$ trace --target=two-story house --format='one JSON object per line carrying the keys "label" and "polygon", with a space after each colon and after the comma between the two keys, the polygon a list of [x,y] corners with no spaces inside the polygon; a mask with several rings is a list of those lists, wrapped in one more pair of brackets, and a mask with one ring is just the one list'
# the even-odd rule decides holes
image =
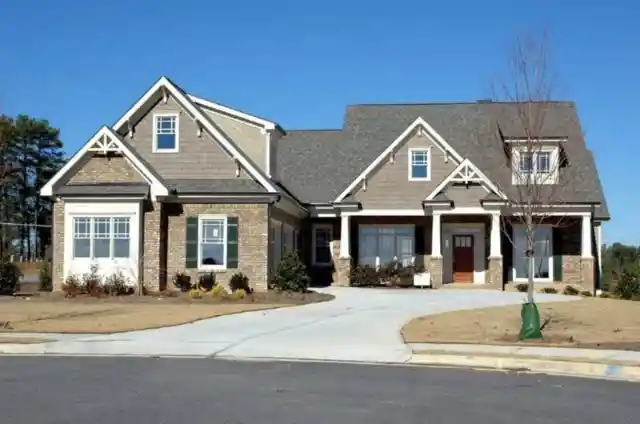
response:
{"label": "two-story house", "polygon": [[214,271],[223,283],[235,272],[243,272],[257,290],[264,290],[283,252],[296,250],[305,258],[316,282],[329,281],[341,285],[348,284],[349,269],[355,264],[380,265],[395,259],[426,266],[435,287],[456,281],[498,287],[527,279],[526,234],[521,220],[516,175],[544,176],[554,195],[540,210],[547,219],[535,234],[535,281],[547,283],[561,282],[593,288],[598,278],[602,222],[610,218],[592,154],[586,147],[573,102],[545,102],[547,116],[538,135],[541,148],[534,154],[522,151],[522,143],[529,139],[510,111],[514,104],[485,102],[440,104],[349,105],[341,129],[287,131],[276,123],[191,95],[163,76],[114,125],[101,128],[42,189],[41,195],[55,198],[53,242],[54,285],[57,289],[68,275],[86,273],[94,263],[104,275],[120,270],[133,282],[141,280],[150,288],[164,288],[178,271],[194,275]]}

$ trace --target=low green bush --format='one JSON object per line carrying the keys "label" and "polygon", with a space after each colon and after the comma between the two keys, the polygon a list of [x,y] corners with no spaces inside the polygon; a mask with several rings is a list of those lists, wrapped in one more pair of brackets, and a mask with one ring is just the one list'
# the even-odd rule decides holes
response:
{"label": "low green bush", "polygon": [[185,293],[189,292],[192,288],[191,277],[185,273],[177,272],[173,278],[173,282],[174,286],[182,292]]}
{"label": "low green bush", "polygon": [[615,283],[614,282],[612,293],[618,297],[622,299],[629,300],[636,296],[640,296],[640,280],[635,272],[624,271],[621,274]]}
{"label": "low green bush", "polygon": [[558,293],[558,290],[554,287],[543,287],[541,290],[542,293],[550,294],[554,294]]}
{"label": "low green bush", "polygon": [[575,296],[580,294],[580,291],[576,288],[570,285],[566,285],[563,291],[564,296],[565,295]]}
{"label": "low green bush", "polygon": [[216,284],[216,275],[212,272],[202,274],[198,276],[198,288],[203,291],[207,292],[211,291]]}
{"label": "low green bush", "polygon": [[363,265],[357,265],[354,267],[352,267],[349,276],[349,280],[350,286],[357,287],[368,287],[377,286],[381,285],[380,276],[379,272],[375,267],[370,265],[365,264]]}
{"label": "low green bush", "polygon": [[12,262],[4,261],[0,263],[0,294],[13,294],[18,288],[20,280],[23,275],[18,266]]}
{"label": "low green bush", "polygon": [[230,279],[229,283],[229,287],[232,292],[241,289],[245,291],[248,294],[254,292],[249,283],[249,279],[246,275],[241,272],[237,272]]}
{"label": "low green bush", "polygon": [[291,252],[285,254],[281,259],[278,265],[274,276],[271,282],[271,288],[277,291],[296,292],[306,293],[310,284],[310,278],[307,272],[306,266],[295,252]]}
{"label": "low green bush", "polygon": [[584,291],[580,291],[580,295],[584,297],[592,297],[593,295],[591,291],[587,290],[582,290]]}
{"label": "low green bush", "polygon": [[527,292],[528,290],[529,285],[526,283],[520,283],[515,285],[516,289],[519,292]]}
{"label": "low green bush", "polygon": [[50,261],[43,261],[40,268],[39,273],[39,290],[44,291],[52,291],[53,289],[52,279],[51,266],[52,266]]}
{"label": "low green bush", "polygon": [[102,286],[104,293],[111,296],[115,296],[132,295],[135,289],[127,284],[127,280],[122,273],[119,271],[108,276],[105,280]]}

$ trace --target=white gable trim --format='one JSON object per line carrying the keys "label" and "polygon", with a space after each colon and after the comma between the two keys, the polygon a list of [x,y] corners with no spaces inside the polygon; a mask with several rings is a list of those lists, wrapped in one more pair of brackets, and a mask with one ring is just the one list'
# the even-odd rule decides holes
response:
{"label": "white gable trim", "polygon": [[83,147],[70,158],[67,162],[42,188],[40,192],[41,196],[53,196],[53,188],[68,172],[72,170],[87,153],[92,152],[98,152],[102,153],[115,152],[122,153],[125,157],[147,181],[151,187],[151,193],[153,197],[158,196],[165,196],[169,194],[167,188],[131,151],[126,145],[121,142],[119,136],[109,127],[103,126]]}
{"label": "white gable trim", "polygon": [[503,199],[507,199],[506,195],[494,184],[466,157],[427,197],[426,197],[425,201],[433,200],[449,183],[456,182],[468,183],[471,182],[484,184]]}
{"label": "white gable trim", "polygon": [[115,130],[118,131],[128,125],[129,121],[136,111],[146,104],[156,92],[162,89],[175,98],[188,111],[190,115],[202,125],[223,148],[229,152],[234,159],[238,160],[253,178],[257,181],[270,193],[279,193],[274,186],[244,154],[240,152],[238,148],[212,124],[208,117],[203,114],[202,110],[194,105],[188,97],[169,80],[163,76],[139,100],[115,125]]}
{"label": "white gable trim", "polygon": [[397,138],[346,188],[333,202],[340,202],[350,194],[361,181],[365,178],[373,171],[412,134],[415,129],[422,129],[434,140],[436,145],[444,152],[447,153],[459,163],[463,161],[463,157],[451,147],[425,120],[419,117]]}
{"label": "white gable trim", "polygon": [[198,105],[229,116],[249,123],[267,130],[272,130],[276,128],[276,124],[258,117],[239,111],[219,104],[193,95],[188,94],[188,98],[197,105]]}

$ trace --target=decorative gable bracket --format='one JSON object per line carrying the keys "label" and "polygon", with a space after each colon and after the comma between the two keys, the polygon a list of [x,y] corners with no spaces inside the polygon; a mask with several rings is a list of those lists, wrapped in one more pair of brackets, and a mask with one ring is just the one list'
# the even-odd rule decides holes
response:
{"label": "decorative gable bracket", "polygon": [[122,153],[120,146],[112,139],[105,134],[103,134],[89,147],[88,151],[95,152],[103,154],[112,153]]}
{"label": "decorative gable bracket", "polygon": [[481,183],[486,182],[486,179],[479,175],[475,168],[467,160],[461,164],[462,165],[455,170],[457,171],[452,177],[450,181],[456,183],[462,183],[467,185],[471,183]]}

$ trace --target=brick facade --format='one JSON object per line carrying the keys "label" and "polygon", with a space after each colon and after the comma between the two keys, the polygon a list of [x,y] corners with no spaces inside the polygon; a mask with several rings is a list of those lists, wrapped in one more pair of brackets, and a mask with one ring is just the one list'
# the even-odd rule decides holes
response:
{"label": "brick facade", "polygon": [[130,164],[124,157],[118,156],[109,157],[99,156],[94,156],[89,158],[79,170],[68,179],[67,183],[105,183],[134,182],[145,182],[145,180]]}
{"label": "brick facade", "polygon": [[269,217],[268,204],[166,204],[167,246],[166,271],[169,287],[173,286],[172,281],[176,273],[185,272],[190,275],[193,282],[197,281],[199,271],[185,269],[186,253],[186,218],[203,214],[222,214],[238,218],[238,269],[232,269],[216,272],[217,282],[226,285],[233,274],[240,271],[247,276],[252,287],[258,291],[266,291],[268,274],[268,223]]}
{"label": "brick facade", "polygon": [[146,202],[143,209],[144,213],[142,220],[143,225],[142,232],[142,280],[147,290],[156,291],[164,289],[166,284],[164,265],[162,260],[163,256],[162,248],[165,247],[161,241],[163,237],[162,231],[166,231],[166,226],[162,227],[162,219],[163,205],[159,203]]}

